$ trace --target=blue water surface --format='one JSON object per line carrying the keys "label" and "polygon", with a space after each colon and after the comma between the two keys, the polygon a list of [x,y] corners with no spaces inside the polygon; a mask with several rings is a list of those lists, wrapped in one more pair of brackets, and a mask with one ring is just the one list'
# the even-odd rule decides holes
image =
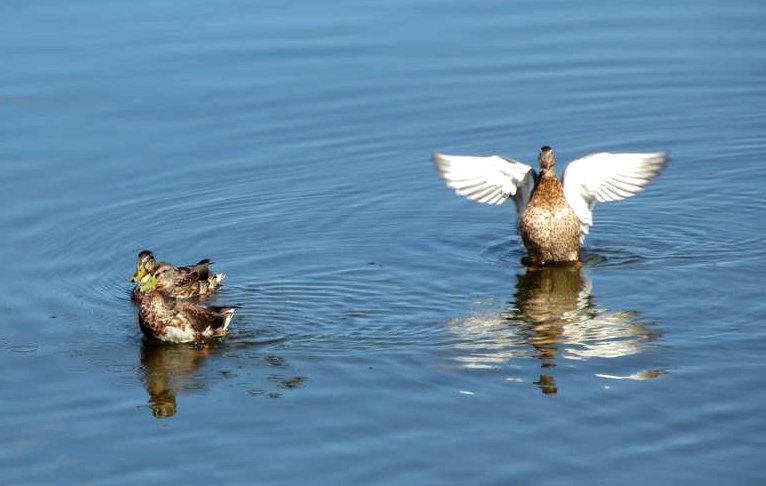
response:
{"label": "blue water surface", "polygon": [[[0,306],[5,320],[0,329],[0,484],[127,484],[163,482],[249,484],[765,484],[766,326],[766,170],[766,4],[759,1],[608,2],[456,1],[323,2],[83,1],[6,2],[0,6],[0,233]],[[458,197],[436,177],[430,153],[501,154],[531,163],[544,144],[554,146],[560,164],[593,151],[670,151],[671,163],[654,185],[634,199],[597,206],[582,269],[525,270],[512,206],[483,206]],[[208,345],[155,346],[142,340],[129,294],[136,253],[146,248],[179,265],[210,257],[228,278],[212,303],[240,305],[227,338]]]}

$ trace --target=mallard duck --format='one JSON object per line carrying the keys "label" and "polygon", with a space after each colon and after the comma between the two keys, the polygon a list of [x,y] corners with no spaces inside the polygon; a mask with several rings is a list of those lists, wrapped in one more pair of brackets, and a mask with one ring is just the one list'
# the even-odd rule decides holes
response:
{"label": "mallard duck", "polygon": [[148,250],[143,250],[138,255],[136,265],[136,270],[130,281],[138,283],[143,278],[145,274],[153,272],[157,265],[155,258],[152,252]]}
{"label": "mallard duck", "polygon": [[511,197],[516,205],[519,231],[528,253],[529,263],[535,265],[558,262],[578,262],[580,257],[580,247],[593,224],[593,209],[596,202],[617,201],[634,195],[649,185],[665,166],[668,159],[666,153],[594,153],[568,163],[561,183],[556,176],[554,151],[551,147],[543,146],[538,154],[539,174],[530,166],[517,161],[500,157],[454,156],[435,153],[433,158],[440,175],[458,194],[482,203],[501,204]]}
{"label": "mallard duck", "polygon": [[222,307],[206,306],[188,301],[178,300],[168,296],[169,288],[172,284],[166,273],[161,271],[157,274],[145,274],[139,283],[139,291],[137,297],[140,305],[139,316],[139,326],[144,335],[152,339],[169,342],[180,343],[204,340],[225,335],[235,311],[235,307]]}
{"label": "mallard duck", "polygon": [[[225,278],[225,274],[211,274],[209,268],[212,263],[209,259],[204,259],[193,265],[182,267],[175,267],[168,263],[157,263],[151,251],[145,250],[138,254],[135,274],[130,279],[134,282],[138,282],[147,274],[152,274],[162,267],[167,274],[166,278],[170,283],[167,287],[167,295],[179,298],[205,298],[215,291]],[[137,300],[139,289],[137,284],[132,293],[133,300]]]}

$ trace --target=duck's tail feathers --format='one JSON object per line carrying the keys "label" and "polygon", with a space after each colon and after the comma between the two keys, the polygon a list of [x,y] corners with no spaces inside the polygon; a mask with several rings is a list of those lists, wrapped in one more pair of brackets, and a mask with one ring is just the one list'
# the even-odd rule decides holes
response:
{"label": "duck's tail feathers", "polygon": [[221,274],[214,274],[210,279],[213,287],[216,287],[221,284],[222,281],[226,278],[225,274],[219,273]]}
{"label": "duck's tail feathers", "polygon": [[233,317],[235,312],[235,308],[228,308],[223,312],[226,317],[223,326],[224,331],[228,330],[228,328]]}
{"label": "duck's tail feathers", "polygon": [[207,258],[201,260],[195,265],[212,265],[214,262]]}
{"label": "duck's tail feathers", "polygon": [[239,306],[213,306],[215,307],[210,307],[210,309],[223,315],[224,320],[222,326],[219,326],[218,331],[226,331],[228,328],[236,310]]}

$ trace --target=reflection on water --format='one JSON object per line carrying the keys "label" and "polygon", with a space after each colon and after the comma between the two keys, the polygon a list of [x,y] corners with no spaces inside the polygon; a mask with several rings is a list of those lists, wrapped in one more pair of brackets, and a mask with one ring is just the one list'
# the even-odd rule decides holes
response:
{"label": "reflection on water", "polygon": [[[309,378],[295,374],[284,358],[270,353],[264,354],[253,347],[273,345],[275,340],[253,341],[239,337],[239,341],[181,344],[166,344],[143,340],[140,350],[139,378],[148,393],[148,406],[156,418],[174,417],[178,411],[177,395],[186,393],[197,392],[214,393],[214,383],[230,380],[252,397],[281,398],[287,391],[304,387]],[[214,358],[214,362],[209,363],[209,358]]]}
{"label": "reflection on water", "polygon": [[[515,297],[506,310],[493,313],[481,313],[465,319],[453,319],[450,324],[452,330],[460,337],[458,361],[465,367],[478,368],[496,367],[516,358],[537,357],[543,370],[535,384],[546,394],[556,394],[558,390],[553,372],[557,358],[585,360],[596,358],[614,358],[641,353],[647,345],[661,335],[639,322],[635,311],[609,311],[596,305],[592,293],[592,283],[579,268],[567,265],[530,269],[518,276]],[[659,376],[664,371],[653,369],[622,376],[601,373],[597,377],[642,380]]]}
{"label": "reflection on water", "polygon": [[148,402],[154,416],[158,418],[172,417],[177,411],[176,394],[191,383],[193,376],[204,362],[209,350],[208,345],[166,345],[144,341],[141,347],[141,366],[142,378],[149,398]]}

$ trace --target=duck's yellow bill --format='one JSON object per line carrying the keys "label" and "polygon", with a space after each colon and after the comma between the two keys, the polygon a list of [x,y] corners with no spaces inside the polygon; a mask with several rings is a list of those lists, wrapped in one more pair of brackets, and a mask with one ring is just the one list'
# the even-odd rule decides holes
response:
{"label": "duck's yellow bill", "polygon": [[135,273],[132,275],[131,280],[133,282],[139,282],[143,276],[147,273],[143,265],[138,265]]}

